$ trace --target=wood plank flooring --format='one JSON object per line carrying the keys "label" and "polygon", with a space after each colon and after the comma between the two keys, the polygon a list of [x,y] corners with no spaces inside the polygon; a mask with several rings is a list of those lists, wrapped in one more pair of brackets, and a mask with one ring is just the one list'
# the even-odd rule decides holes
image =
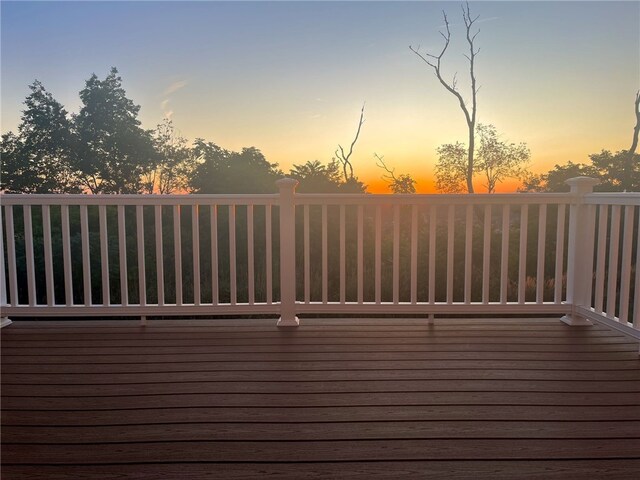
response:
{"label": "wood plank flooring", "polygon": [[559,479],[640,478],[640,360],[637,341],[601,325],[570,328],[556,319],[442,319],[429,326],[423,320],[304,319],[298,329],[277,330],[274,320],[248,320],[151,322],[146,328],[129,321],[17,322],[2,330],[2,479],[191,479],[418,478]]}

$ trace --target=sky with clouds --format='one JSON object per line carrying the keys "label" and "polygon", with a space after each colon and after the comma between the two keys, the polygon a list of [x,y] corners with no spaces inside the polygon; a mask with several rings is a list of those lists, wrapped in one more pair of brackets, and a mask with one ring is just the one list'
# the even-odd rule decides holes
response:
{"label": "sky with clouds", "polygon": [[[187,139],[204,138],[231,150],[253,145],[284,169],[311,160],[329,161],[338,144],[350,144],[364,103],[366,120],[352,160],[357,174],[375,189],[381,188],[382,171],[375,166],[375,152],[399,173],[410,173],[419,180],[419,191],[430,191],[437,145],[466,139],[466,124],[455,99],[440,86],[432,72],[409,49],[409,44],[431,53],[441,49],[442,9],[447,11],[453,39],[442,64],[445,76],[450,79],[457,72],[458,86],[465,97],[468,87],[463,26],[459,2],[1,2],[1,132],[16,130],[29,85],[37,78],[72,113],[80,108],[78,93],[93,72],[103,79],[113,65],[119,69],[128,96],[141,106],[140,118],[145,128],[153,128],[167,116]],[[586,161],[589,153],[628,148],[634,120],[633,101],[640,84],[640,2],[471,2],[472,15],[480,15],[477,66],[480,122],[494,124],[507,140],[527,143],[532,151],[532,171],[543,171],[558,163]]]}

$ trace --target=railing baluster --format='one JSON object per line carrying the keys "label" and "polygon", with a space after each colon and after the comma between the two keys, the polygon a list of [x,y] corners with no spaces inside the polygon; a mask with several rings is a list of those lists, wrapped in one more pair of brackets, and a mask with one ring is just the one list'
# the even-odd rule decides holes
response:
{"label": "railing baluster", "polygon": [[139,287],[139,303],[142,307],[147,305],[146,279],[145,256],[145,245],[144,226],[143,205],[136,205],[136,212],[137,242],[138,277]]}
{"label": "railing baluster", "polygon": [[248,280],[248,303],[251,305],[255,304],[255,283],[254,260],[254,216],[253,205],[247,205],[247,246]]}
{"label": "railing baluster", "polygon": [[500,303],[504,304],[507,303],[508,283],[509,238],[510,220],[510,208],[508,204],[503,205],[502,218],[502,229],[501,252],[501,264],[500,287]]}
{"label": "railing baluster", "polygon": [[54,306],[55,304],[54,279],[52,247],[51,219],[50,212],[50,206],[45,204],[42,208],[43,236],[44,250],[45,278],[47,303],[48,306]]}
{"label": "railing baluster", "polygon": [[[218,219],[217,206],[211,203],[210,208],[211,240],[211,252],[212,286],[212,305],[218,305],[219,301],[219,279],[218,262],[219,264],[218,255]],[[268,263],[271,257],[271,248],[267,248],[267,261]],[[267,224],[267,228],[270,228],[270,220]],[[269,266],[268,269],[268,274],[269,276]],[[268,281],[271,279],[268,276]]]}
{"label": "railing baluster", "polygon": [[235,305],[237,302],[237,276],[236,237],[236,212],[235,205],[229,205],[228,209],[229,213],[229,256],[230,278],[230,301],[231,305]]}
{"label": "railing baluster", "polygon": [[80,205],[80,218],[81,236],[82,250],[83,272],[84,302],[86,306],[91,306],[92,302],[91,281],[90,258],[88,224],[88,218],[87,205]]}
{"label": "railing baluster", "polygon": [[455,205],[449,205],[448,210],[447,223],[448,221],[447,230],[447,272],[446,295],[446,300],[447,304],[453,303],[454,270],[453,271],[454,263],[454,245],[455,237],[454,239],[455,215]]}
{"label": "railing baluster", "polygon": [[28,302],[29,306],[35,306],[36,304],[35,266],[34,257],[34,251],[33,234],[31,208],[31,205],[23,205],[24,219],[25,247],[28,294]]}
{"label": "railing baluster", "polygon": [[9,288],[10,300],[12,306],[17,306],[20,304],[18,296],[16,251],[15,246],[15,235],[14,212],[12,205],[8,205],[5,210],[7,238],[7,256],[9,275],[9,279],[8,284]]}
{"label": "railing baluster", "polygon": [[621,210],[619,205],[613,205],[611,215],[608,269],[607,281],[608,287],[607,293],[606,310],[605,312],[607,317],[612,318],[616,316],[616,303],[618,267],[619,241],[620,228]]}
{"label": "railing baluster", "polygon": [[128,291],[128,271],[127,262],[126,239],[125,208],[123,205],[118,205],[117,209],[118,223],[118,244],[119,254],[120,276],[121,300],[121,305],[126,306],[129,304]]}
{"label": "railing baluster", "polygon": [[621,279],[620,286],[620,294],[619,313],[620,322],[627,323],[628,318],[631,282],[630,284],[631,272],[632,252],[634,213],[634,206],[625,206],[624,211],[624,225],[623,242]]}
{"label": "railing baluster", "polygon": [[324,304],[328,303],[328,218],[327,205],[323,203],[322,208],[322,301]]}
{"label": "railing baluster", "polygon": [[310,248],[309,205],[304,205],[303,212],[304,217],[303,226],[304,232],[303,247],[304,269],[304,299],[305,303],[310,303],[310,284],[311,280],[310,269]]}
{"label": "railing baluster", "polygon": [[192,241],[193,281],[194,305],[201,305],[201,290],[200,283],[201,285],[200,264],[200,244],[199,237],[200,233],[199,224],[199,205],[191,205],[192,221]]}
{"label": "railing baluster", "polygon": [[528,222],[528,205],[521,205],[520,218],[519,258],[518,289],[518,303],[522,304],[525,303],[526,297],[526,270],[527,248]]}
{"label": "railing baluster", "polygon": [[375,266],[374,264],[375,272],[374,276],[375,278],[375,304],[381,304],[381,255],[382,233],[381,206],[377,204],[376,208],[375,219]]}
{"label": "railing baluster", "polygon": [[272,209],[271,205],[265,205],[265,222],[266,226],[265,230],[266,260],[266,300],[267,304],[272,304],[273,300],[272,261]]}
{"label": "railing baluster", "polygon": [[[2,207],[0,204],[0,307],[4,307],[8,306],[7,287],[7,283],[5,267],[4,240],[3,232],[6,232],[3,222]],[[8,324],[8,316],[2,316],[5,312],[0,312],[0,325]]]}
{"label": "railing baluster", "polygon": [[437,212],[435,204],[430,206],[429,221],[429,251],[428,260],[429,264],[428,266],[429,270],[428,285],[428,302],[432,304],[435,303],[435,275],[436,253],[436,232]]}
{"label": "railing baluster", "polygon": [[[635,267],[636,272],[635,279],[634,304],[634,308],[633,327],[640,330],[640,234],[636,235],[637,239],[636,246],[636,263]],[[640,206],[636,209],[638,210],[636,226],[636,231],[640,231]]]}
{"label": "railing baluster", "polygon": [[564,260],[565,223],[566,217],[566,205],[561,203],[558,207],[556,233],[556,241],[554,285],[554,303],[559,304],[562,302],[562,295]]}
{"label": "railing baluster", "polygon": [[176,297],[175,299],[177,307],[183,305],[182,272],[182,257],[181,236],[181,210],[179,205],[173,205],[174,245],[175,280],[175,291]]}
{"label": "railing baluster", "polygon": [[593,280],[595,237],[595,212],[596,210],[594,205],[587,205],[586,211],[587,215],[587,224],[586,226],[587,236],[584,240],[586,243],[586,250],[589,254],[585,261],[588,264],[586,269],[590,279],[586,282],[585,289],[586,289],[584,298],[586,299],[587,305],[585,306],[592,307]]}
{"label": "railing baluster", "polygon": [[542,203],[539,207],[538,218],[538,229],[537,252],[536,281],[536,303],[541,304],[544,302],[545,270],[545,263],[544,265],[546,249],[546,221],[547,205]]}
{"label": "railing baluster", "polygon": [[102,290],[102,302],[104,306],[110,305],[109,269],[108,258],[109,258],[108,251],[108,237],[106,213],[106,205],[99,205],[99,224],[100,232],[99,236],[101,256],[101,268]]}
{"label": "railing baluster", "polygon": [[340,243],[339,248],[339,253],[340,271],[339,278],[340,300],[341,303],[345,303],[346,299],[346,236],[345,213],[345,206],[340,204],[340,215],[339,219],[340,223],[339,227],[340,235],[339,239]]}
{"label": "railing baluster", "polygon": [[472,253],[473,231],[473,205],[469,203],[466,207],[465,232],[465,260],[464,283],[464,302],[468,305],[471,301],[472,270]]}
{"label": "railing baluster", "polygon": [[395,204],[394,209],[393,232],[393,277],[392,281],[393,289],[393,303],[395,304],[399,303],[399,286],[400,254],[400,206]]}
{"label": "railing baluster", "polygon": [[417,281],[418,247],[418,206],[414,204],[411,207],[411,280],[411,287],[410,300],[412,304],[417,304]]}
{"label": "railing baluster", "polygon": [[483,241],[483,271],[482,294],[482,304],[489,304],[490,280],[490,257],[491,235],[491,205],[485,205],[484,212]]}
{"label": "railing baluster", "polygon": [[364,299],[364,222],[364,207],[360,204],[357,209],[357,303],[363,303]]}
{"label": "railing baluster", "polygon": [[599,213],[598,235],[597,256],[595,288],[595,297],[594,308],[597,313],[603,313],[603,308],[605,285],[604,287],[605,277],[605,264],[608,232],[607,234],[608,220],[608,205],[600,205],[598,209]]}
{"label": "railing baluster", "polygon": [[[71,259],[70,236],[70,232],[69,209],[68,205],[61,205],[61,226],[62,234],[64,279],[65,293],[65,306],[73,306],[73,293],[72,270]],[[11,268],[11,262],[10,264],[10,270]]]}
{"label": "railing baluster", "polygon": [[164,291],[164,264],[163,241],[162,212],[162,205],[155,205],[154,211],[155,229],[156,257],[157,290],[157,302],[159,306],[164,306],[165,302]]}

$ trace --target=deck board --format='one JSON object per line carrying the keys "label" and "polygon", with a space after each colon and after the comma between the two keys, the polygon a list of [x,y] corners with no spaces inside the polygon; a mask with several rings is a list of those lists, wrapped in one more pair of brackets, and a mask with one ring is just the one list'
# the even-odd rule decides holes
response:
{"label": "deck board", "polygon": [[640,364],[637,341],[602,325],[572,328],[554,319],[532,319],[443,319],[430,326],[421,320],[337,319],[307,319],[297,330],[277,330],[272,320],[247,320],[151,322],[146,328],[132,322],[17,322],[2,330],[2,478],[18,479],[203,478],[385,478],[403,476],[407,478],[637,478],[640,474]]}

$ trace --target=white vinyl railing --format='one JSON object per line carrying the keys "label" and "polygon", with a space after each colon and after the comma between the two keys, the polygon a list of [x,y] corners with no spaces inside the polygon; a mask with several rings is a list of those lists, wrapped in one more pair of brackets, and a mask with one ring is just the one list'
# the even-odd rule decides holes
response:
{"label": "white vinyl railing", "polygon": [[571,193],[561,194],[427,195],[320,195],[295,193],[296,180],[280,179],[277,195],[2,195],[0,262],[2,316],[158,316],[280,314],[280,325],[298,325],[297,314],[564,314],[566,323],[580,324],[590,320],[604,321],[636,335],[640,328],[640,257],[639,253],[640,193],[593,194],[593,179],[570,179]]}

